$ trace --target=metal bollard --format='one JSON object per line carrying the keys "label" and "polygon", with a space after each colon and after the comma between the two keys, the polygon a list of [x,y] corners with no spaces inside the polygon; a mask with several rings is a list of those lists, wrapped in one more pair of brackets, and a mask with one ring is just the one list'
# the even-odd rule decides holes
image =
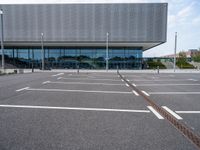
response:
{"label": "metal bollard", "polygon": [[77,67],[77,74],[79,74],[79,64]]}
{"label": "metal bollard", "polygon": [[159,66],[157,66],[157,74],[159,74]]}
{"label": "metal bollard", "polygon": [[34,71],[34,65],[32,60],[32,74]]}

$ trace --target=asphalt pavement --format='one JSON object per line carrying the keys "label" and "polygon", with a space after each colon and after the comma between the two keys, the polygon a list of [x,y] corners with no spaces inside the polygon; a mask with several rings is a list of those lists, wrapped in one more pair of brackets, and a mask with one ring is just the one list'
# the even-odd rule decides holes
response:
{"label": "asphalt pavement", "polygon": [[[179,149],[183,150],[194,149],[198,148],[158,112],[138,93],[131,88],[126,82],[121,79],[117,73],[111,72],[81,72],[78,74],[74,72],[64,72],[43,72],[4,76],[0,76],[0,149],[5,150],[33,150],[37,150],[94,149],[103,149],[107,150],[116,149],[128,150],[132,149],[145,150],[175,150]],[[141,73],[121,72],[124,78],[140,90],[159,106],[171,111],[180,122],[186,125],[198,135],[200,135],[200,78],[199,74],[187,73],[164,73],[160,74],[152,73]]]}

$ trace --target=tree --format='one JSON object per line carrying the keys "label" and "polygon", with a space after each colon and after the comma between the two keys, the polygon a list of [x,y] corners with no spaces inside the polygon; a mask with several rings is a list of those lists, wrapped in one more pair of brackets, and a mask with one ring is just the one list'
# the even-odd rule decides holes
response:
{"label": "tree", "polygon": [[200,48],[198,52],[198,53],[195,54],[192,58],[193,61],[196,62],[200,62]]}
{"label": "tree", "polygon": [[182,52],[179,52],[179,56],[178,61],[182,62],[186,62],[186,57],[187,59],[186,54],[183,50]]}

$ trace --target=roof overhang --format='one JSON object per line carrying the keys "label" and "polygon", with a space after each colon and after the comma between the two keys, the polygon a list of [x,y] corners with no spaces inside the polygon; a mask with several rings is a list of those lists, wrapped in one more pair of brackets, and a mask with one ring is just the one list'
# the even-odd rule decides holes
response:
{"label": "roof overhang", "polygon": [[[107,46],[106,45],[106,41],[104,42],[52,42],[44,41],[44,46],[51,47],[101,47],[99,48]],[[133,43],[127,42],[129,43],[121,42],[110,42],[108,43],[109,47],[114,47],[118,48],[123,47],[130,47],[130,48],[134,47],[138,47],[142,49],[144,51],[161,44],[164,42],[131,42]],[[35,42],[19,41],[21,42],[18,41],[14,42],[4,42],[4,46],[7,47],[39,47],[41,46],[41,42]]]}

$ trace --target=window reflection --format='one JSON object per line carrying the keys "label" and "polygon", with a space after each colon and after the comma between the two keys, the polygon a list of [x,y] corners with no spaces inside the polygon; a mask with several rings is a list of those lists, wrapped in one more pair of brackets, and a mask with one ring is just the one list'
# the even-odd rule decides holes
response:
{"label": "window reflection", "polygon": [[[45,65],[49,67],[50,68],[63,68],[74,69],[78,67],[80,68],[93,69],[105,69],[106,63],[105,59],[106,57],[106,49],[100,48],[46,48],[44,49],[45,53]],[[120,69],[137,69],[141,68],[142,50],[138,48],[109,48],[109,68],[112,69],[116,69],[117,67]],[[10,49],[5,49],[5,56],[6,62],[8,62],[19,68],[30,68],[33,64],[35,68],[40,68],[41,66],[41,49],[37,48],[8,48]]]}

